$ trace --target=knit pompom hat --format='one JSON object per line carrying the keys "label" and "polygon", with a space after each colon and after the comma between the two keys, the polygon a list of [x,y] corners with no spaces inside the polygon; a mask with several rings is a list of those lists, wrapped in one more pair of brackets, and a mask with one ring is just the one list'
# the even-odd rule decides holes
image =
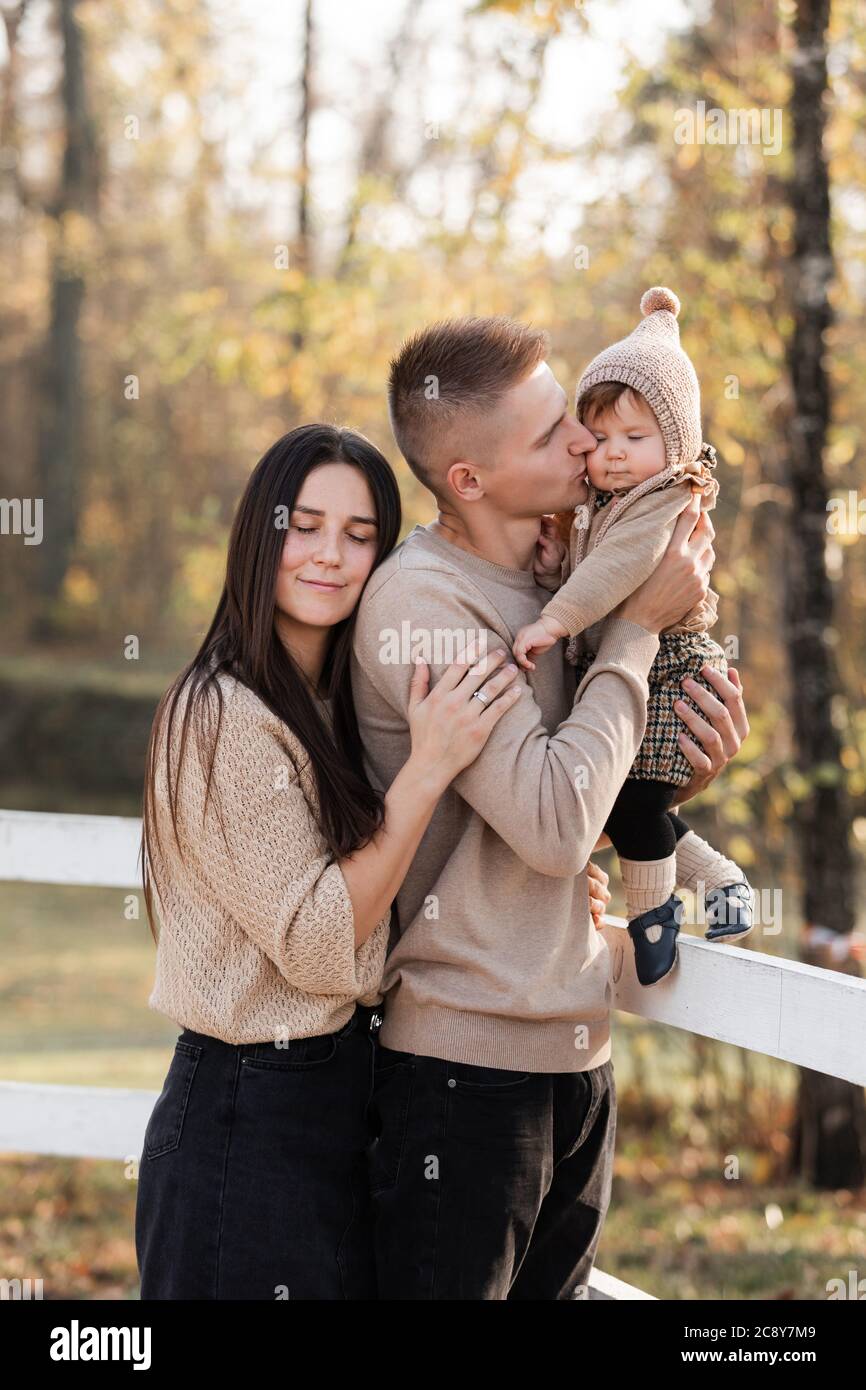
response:
{"label": "knit pompom hat", "polygon": [[692,363],[681,347],[677,320],[681,301],[667,287],[652,287],[644,293],[639,304],[643,319],[628,336],[605,349],[592,360],[577,383],[576,412],[580,411],[582,400],[589,388],[603,382],[619,382],[641,392],[656,416],[665,444],[667,465],[687,466],[699,457],[702,447],[699,383]]}

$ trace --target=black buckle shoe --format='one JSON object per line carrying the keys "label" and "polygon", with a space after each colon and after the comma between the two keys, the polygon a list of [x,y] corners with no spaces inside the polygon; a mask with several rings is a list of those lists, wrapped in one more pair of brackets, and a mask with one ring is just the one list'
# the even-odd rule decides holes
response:
{"label": "black buckle shoe", "polygon": [[705,934],[706,939],[713,940],[746,935],[753,928],[752,911],[752,891],[748,884],[739,882],[712,890],[706,894],[705,899],[708,926]]}
{"label": "black buckle shoe", "polygon": [[[676,941],[683,913],[683,902],[672,893],[665,903],[647,911],[629,922],[628,931],[634,943],[636,970],[639,982],[645,986],[653,985],[669,974],[677,963],[678,955]],[[646,935],[646,928],[656,924],[662,925],[661,935],[657,941],[650,941]]]}

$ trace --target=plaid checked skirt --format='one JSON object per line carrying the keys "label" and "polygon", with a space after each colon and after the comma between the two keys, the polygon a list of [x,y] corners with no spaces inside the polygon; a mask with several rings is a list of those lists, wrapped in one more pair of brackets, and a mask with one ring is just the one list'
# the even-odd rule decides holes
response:
{"label": "plaid checked skirt", "polygon": [[[699,674],[701,666],[707,665],[726,675],[727,662],[722,648],[704,632],[660,634],[660,648],[648,675],[649,691],[646,732],[628,777],[640,780],[656,780],[683,786],[690,780],[694,770],[680,747],[676,737],[680,731],[691,734],[674,709],[674,703],[681,698],[704,718],[704,713],[682,688],[680,682],[689,676],[714,694],[712,688]],[[575,669],[578,684],[595,660],[595,654],[586,650],[578,654]]]}

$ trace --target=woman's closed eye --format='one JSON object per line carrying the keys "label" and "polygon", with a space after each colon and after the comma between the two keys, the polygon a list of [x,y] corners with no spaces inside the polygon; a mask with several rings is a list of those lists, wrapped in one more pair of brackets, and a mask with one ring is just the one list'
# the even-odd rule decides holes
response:
{"label": "woman's closed eye", "polygon": [[[352,533],[347,533],[350,539],[359,544],[367,544],[373,540],[373,536],[359,536]],[[295,525],[294,529],[301,534],[312,534],[320,530],[318,527],[304,527],[299,525]]]}

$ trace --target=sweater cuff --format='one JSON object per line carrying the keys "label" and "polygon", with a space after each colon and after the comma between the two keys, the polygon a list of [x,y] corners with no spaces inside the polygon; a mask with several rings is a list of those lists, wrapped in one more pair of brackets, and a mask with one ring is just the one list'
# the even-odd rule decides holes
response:
{"label": "sweater cuff", "polygon": [[647,676],[659,649],[659,637],[632,621],[620,618],[609,617],[605,622],[601,640],[595,659],[596,663],[612,663],[625,666],[643,676]]}
{"label": "sweater cuff", "polygon": [[551,619],[561,624],[569,636],[574,636],[584,629],[581,625],[575,625],[575,616],[573,606],[556,597],[545,605],[539,616]]}
{"label": "sweater cuff", "polygon": [[391,914],[390,906],[363,943],[356,945],[354,940],[355,914],[347,881],[340,865],[333,861],[328,867],[320,882],[330,875],[334,890],[334,900],[328,903],[328,908],[333,907],[334,918],[339,921],[337,965],[342,968],[343,977],[341,983],[345,992],[352,993],[363,987],[368,970],[368,961],[376,946],[374,938],[383,924],[390,924]]}

